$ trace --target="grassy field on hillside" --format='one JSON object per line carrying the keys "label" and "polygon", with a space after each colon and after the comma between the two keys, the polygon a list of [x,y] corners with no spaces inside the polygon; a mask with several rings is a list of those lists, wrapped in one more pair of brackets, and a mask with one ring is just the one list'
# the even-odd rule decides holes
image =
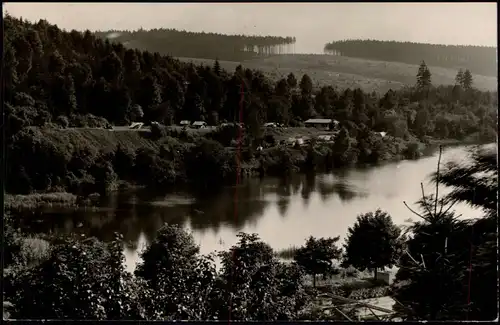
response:
{"label": "grassy field on hillside", "polygon": [[[88,143],[92,147],[102,150],[107,151],[115,150],[118,145],[134,150],[143,147],[157,149],[162,143],[152,140],[149,132],[125,131],[112,131],[105,129],[66,129],[44,128],[32,128],[41,132],[41,136],[49,140],[54,143],[64,143],[69,146],[73,146],[84,143]],[[314,137],[319,135],[334,134],[330,131],[326,131],[314,128],[297,127],[284,128],[286,129],[276,128],[263,128],[264,134],[270,134],[274,136],[277,141],[282,140],[299,137]],[[214,130],[212,128],[202,129],[194,129],[188,128],[186,131],[192,134],[202,136]],[[179,132],[183,129],[179,126],[173,126],[167,128]]]}
{"label": "grassy field on hillside", "polygon": [[[240,63],[246,68],[261,70],[274,79],[278,79],[292,72],[299,78],[306,72],[318,86],[331,85],[341,89],[358,87],[366,91],[372,91],[385,92],[390,89],[396,90],[406,85],[411,85],[415,84],[418,66],[404,63],[378,61],[326,55],[315,55],[298,54],[294,55],[280,55],[256,59],[242,62],[220,61],[221,66],[232,72]],[[455,84],[455,77],[458,70],[439,67],[430,66],[433,84],[438,85]],[[497,90],[497,78],[493,77],[477,75],[473,72],[475,86],[480,90]],[[214,61],[209,59],[179,58],[180,60],[200,64],[213,65]]]}
{"label": "grassy field on hillside", "polygon": [[43,128],[39,130],[43,137],[53,143],[63,143],[69,146],[75,146],[79,144],[88,143],[91,147],[106,151],[114,151],[119,144],[123,147],[127,147],[131,150],[135,150],[142,147],[156,149],[161,145],[160,143],[149,139],[149,133],[143,132],[116,132],[104,129],[57,129]]}

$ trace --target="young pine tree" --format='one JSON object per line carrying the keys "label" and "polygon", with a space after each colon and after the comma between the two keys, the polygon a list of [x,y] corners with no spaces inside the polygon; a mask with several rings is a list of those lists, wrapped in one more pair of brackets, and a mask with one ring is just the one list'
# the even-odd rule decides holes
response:
{"label": "young pine tree", "polygon": [[473,78],[471,73],[470,70],[466,69],[464,73],[463,72],[462,84],[461,84],[464,89],[467,90],[471,89],[472,87],[473,82]]}
{"label": "young pine tree", "polygon": [[460,69],[457,74],[455,78],[456,84],[457,85],[463,86],[461,85],[463,85],[463,81],[464,73],[462,69]]}
{"label": "young pine tree", "polygon": [[424,60],[422,62],[418,70],[417,77],[417,88],[422,89],[429,87],[431,84],[431,74]]}

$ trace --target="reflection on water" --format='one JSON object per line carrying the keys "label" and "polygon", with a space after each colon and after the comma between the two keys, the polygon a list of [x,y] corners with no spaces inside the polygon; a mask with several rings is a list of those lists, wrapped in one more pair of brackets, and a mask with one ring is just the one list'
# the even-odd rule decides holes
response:
{"label": "reflection on water", "polygon": [[[226,188],[209,196],[195,197],[183,192],[164,195],[144,190],[132,192],[121,192],[102,199],[101,208],[82,210],[44,210],[43,223],[36,223],[36,218],[30,217],[24,227],[33,231],[61,233],[75,232],[82,233],[108,241],[113,239],[114,232],[119,232],[133,245],[124,249],[130,270],[137,260],[137,251],[153,238],[158,228],[166,222],[180,225],[192,231],[195,238],[204,253],[227,248],[236,242],[236,234],[241,231],[258,233],[263,239],[276,249],[286,248],[292,245],[301,245],[308,236],[344,236],[348,227],[354,223],[357,215],[380,208],[389,212],[397,224],[405,224],[408,218],[417,219],[403,206],[403,201],[414,202],[420,198],[420,185],[422,181],[429,192],[434,188],[428,181],[428,174],[435,170],[438,157],[434,156],[414,161],[404,161],[371,168],[342,170],[329,175],[297,175],[285,179],[271,178],[249,180],[239,186]],[[453,148],[445,151],[443,159],[464,157],[464,148]],[[465,217],[479,217],[480,212],[464,206],[456,206]]]}

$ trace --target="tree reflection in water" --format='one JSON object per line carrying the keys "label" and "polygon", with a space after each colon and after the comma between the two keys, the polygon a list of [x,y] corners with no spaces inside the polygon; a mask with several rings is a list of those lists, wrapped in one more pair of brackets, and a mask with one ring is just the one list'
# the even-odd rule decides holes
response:
{"label": "tree reflection in water", "polygon": [[[22,227],[33,232],[74,233],[82,233],[107,241],[112,240],[115,232],[122,233],[126,241],[136,245],[142,233],[148,242],[154,238],[157,230],[165,223],[177,224],[189,228],[196,233],[204,234],[209,229],[215,234],[220,232],[222,227],[228,227],[236,232],[248,226],[256,225],[257,221],[263,216],[265,209],[275,204],[280,215],[285,219],[292,199],[301,197],[305,208],[309,205],[312,195],[317,193],[323,203],[336,194],[343,201],[350,201],[361,194],[348,185],[341,175],[334,175],[335,182],[330,182],[320,175],[295,175],[282,179],[276,178],[252,179],[239,186],[235,197],[235,187],[228,187],[213,193],[199,193],[194,196],[183,192],[166,194],[144,190],[118,192],[102,198],[98,209],[55,209],[35,212],[35,217],[28,215]],[[36,219],[46,220],[46,222],[32,222]],[[235,216],[235,203],[237,207],[237,216]]]}

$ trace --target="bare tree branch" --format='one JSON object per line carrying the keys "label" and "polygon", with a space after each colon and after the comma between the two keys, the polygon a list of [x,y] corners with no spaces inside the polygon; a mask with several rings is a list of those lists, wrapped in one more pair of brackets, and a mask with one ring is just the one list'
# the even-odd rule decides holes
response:
{"label": "bare tree branch", "polygon": [[409,207],[407,203],[405,202],[407,201],[403,201],[404,205],[413,213],[419,217],[425,220],[426,218],[421,215]]}
{"label": "bare tree branch", "polygon": [[424,268],[425,270],[426,268],[426,267],[423,255],[421,254],[420,254],[422,262],[422,264]]}
{"label": "bare tree branch", "polygon": [[377,320],[381,320],[379,316],[374,313],[374,312],[370,307],[366,306],[367,309],[368,307],[368,309]]}
{"label": "bare tree branch", "polygon": [[[431,217],[433,216],[432,212],[429,208],[427,204],[426,197],[425,195],[423,183],[420,183],[421,187],[422,197],[422,203],[425,208]],[[424,219],[426,219],[425,217]]]}
{"label": "bare tree branch", "polygon": [[408,251],[408,250],[405,249],[405,253],[410,257],[417,266],[421,266],[420,265],[416,260],[417,259],[414,259]]}

